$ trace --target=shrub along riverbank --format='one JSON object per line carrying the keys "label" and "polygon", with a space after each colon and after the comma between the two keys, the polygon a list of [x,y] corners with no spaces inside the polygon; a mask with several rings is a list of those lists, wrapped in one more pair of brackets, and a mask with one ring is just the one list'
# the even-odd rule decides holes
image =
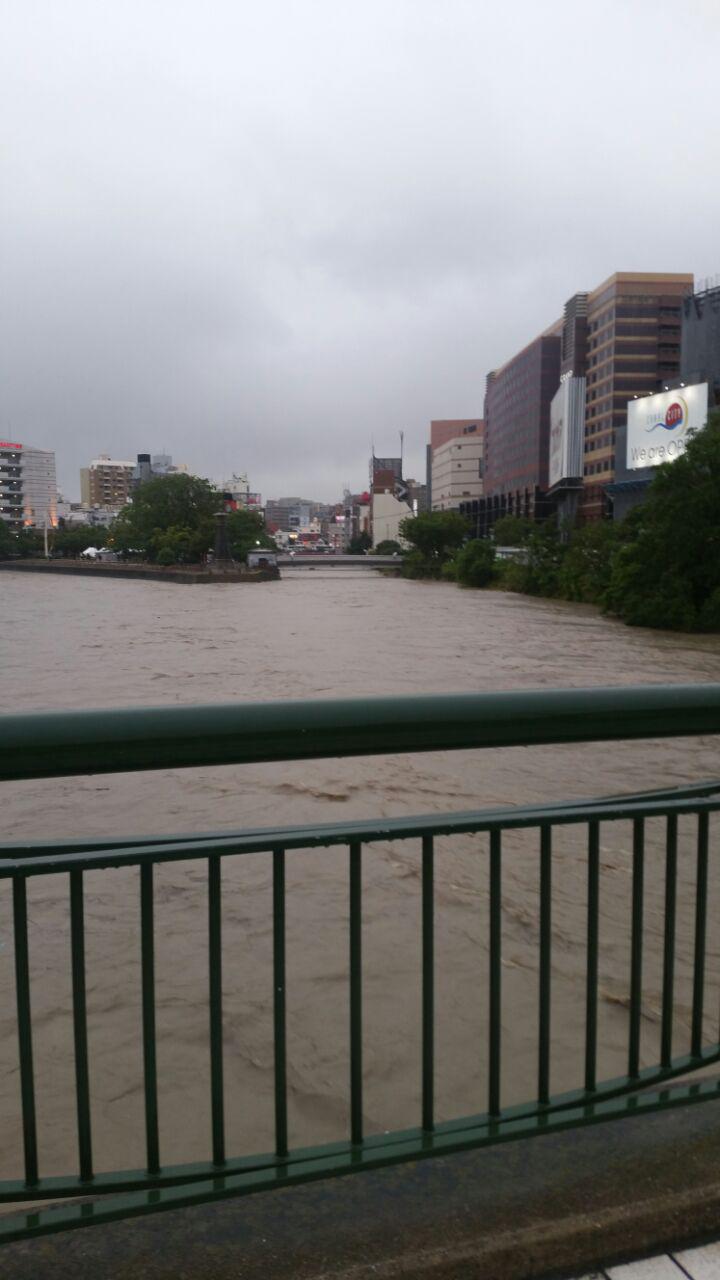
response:
{"label": "shrub along riverbank", "polygon": [[[467,540],[469,525],[458,514],[444,511],[403,521],[400,532],[413,548],[403,559],[403,575],[410,577],[448,578],[468,587],[498,587],[527,594],[595,604],[632,625],[688,631],[720,631],[720,410],[711,414],[706,428],[690,437],[684,455],[656,469],[644,502],[620,522],[603,521],[576,528],[559,527],[554,520],[539,524],[511,517],[496,522],[493,540]],[[517,548],[512,558],[502,559],[496,553],[501,544]]]}

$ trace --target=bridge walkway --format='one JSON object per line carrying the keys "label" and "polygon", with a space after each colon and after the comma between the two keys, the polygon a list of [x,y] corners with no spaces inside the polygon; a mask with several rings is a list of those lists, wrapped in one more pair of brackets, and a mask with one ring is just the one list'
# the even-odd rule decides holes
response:
{"label": "bridge walkway", "polygon": [[658,1255],[637,1261],[587,1273],[581,1280],[717,1280],[720,1276],[720,1242],[683,1250],[674,1253]]}

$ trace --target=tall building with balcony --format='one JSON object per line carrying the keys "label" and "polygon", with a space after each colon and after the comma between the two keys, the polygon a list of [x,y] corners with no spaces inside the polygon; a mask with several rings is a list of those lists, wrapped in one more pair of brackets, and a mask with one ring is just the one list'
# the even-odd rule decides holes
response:
{"label": "tall building with balcony", "polygon": [[132,484],[135,462],[116,460],[106,455],[101,455],[90,463],[88,468],[82,468],[80,472],[81,484],[81,501],[84,506],[120,508],[127,504],[131,497]]}
{"label": "tall building with balcony", "polygon": [[0,440],[0,517],[16,530],[26,527],[42,528],[55,526],[57,522],[57,490],[55,456],[54,452],[35,448],[18,442]]}

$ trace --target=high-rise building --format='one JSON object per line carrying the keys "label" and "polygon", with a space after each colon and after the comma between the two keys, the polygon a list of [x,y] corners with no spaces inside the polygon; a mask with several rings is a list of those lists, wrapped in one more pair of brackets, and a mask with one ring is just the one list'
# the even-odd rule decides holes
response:
{"label": "high-rise building", "polygon": [[720,286],[716,283],[683,299],[681,322],[681,357],[680,378],[687,384],[708,382],[709,402],[711,408],[720,404]]}
{"label": "high-rise building", "polygon": [[57,490],[55,460],[54,452],[35,448],[18,442],[0,440],[0,517],[16,529],[24,527],[54,527],[57,523]]}
{"label": "high-rise building", "polygon": [[680,372],[681,321],[684,301],[693,290],[693,274],[618,272],[587,295],[586,375],[587,379],[584,430],[582,515],[587,519],[598,519],[607,513],[605,487],[615,479],[616,458],[625,459],[627,404],[633,397],[655,392],[678,377]]}
{"label": "high-rise building", "polygon": [[136,463],[112,459],[107,455],[101,455],[90,463],[88,468],[81,469],[81,499],[83,506],[120,508],[129,502],[131,495],[131,484]]}
{"label": "high-rise building", "polygon": [[488,375],[485,400],[485,502],[480,504],[482,510],[471,513],[483,515],[477,530],[487,532],[497,518],[508,514],[536,518],[547,512],[550,405],[559,384],[560,371],[562,322],[559,321],[502,366]]}
{"label": "high-rise building", "polygon": [[536,518],[553,514],[592,521],[610,513],[614,496],[607,489],[625,469],[627,405],[631,399],[656,392],[679,378],[681,316],[690,306],[692,274],[618,272],[589,293],[577,293],[566,303],[563,318],[488,377],[485,404],[485,497],[461,506],[463,513],[472,517],[478,534],[486,534],[500,515],[513,514]]}

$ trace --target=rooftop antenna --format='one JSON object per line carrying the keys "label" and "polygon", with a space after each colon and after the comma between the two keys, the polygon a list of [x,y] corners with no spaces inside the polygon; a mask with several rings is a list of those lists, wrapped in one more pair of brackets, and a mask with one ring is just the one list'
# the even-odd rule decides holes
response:
{"label": "rooftop antenna", "polygon": [[402,430],[399,432],[400,440],[400,477],[402,480],[403,474],[403,451],[404,437],[404,433]]}

